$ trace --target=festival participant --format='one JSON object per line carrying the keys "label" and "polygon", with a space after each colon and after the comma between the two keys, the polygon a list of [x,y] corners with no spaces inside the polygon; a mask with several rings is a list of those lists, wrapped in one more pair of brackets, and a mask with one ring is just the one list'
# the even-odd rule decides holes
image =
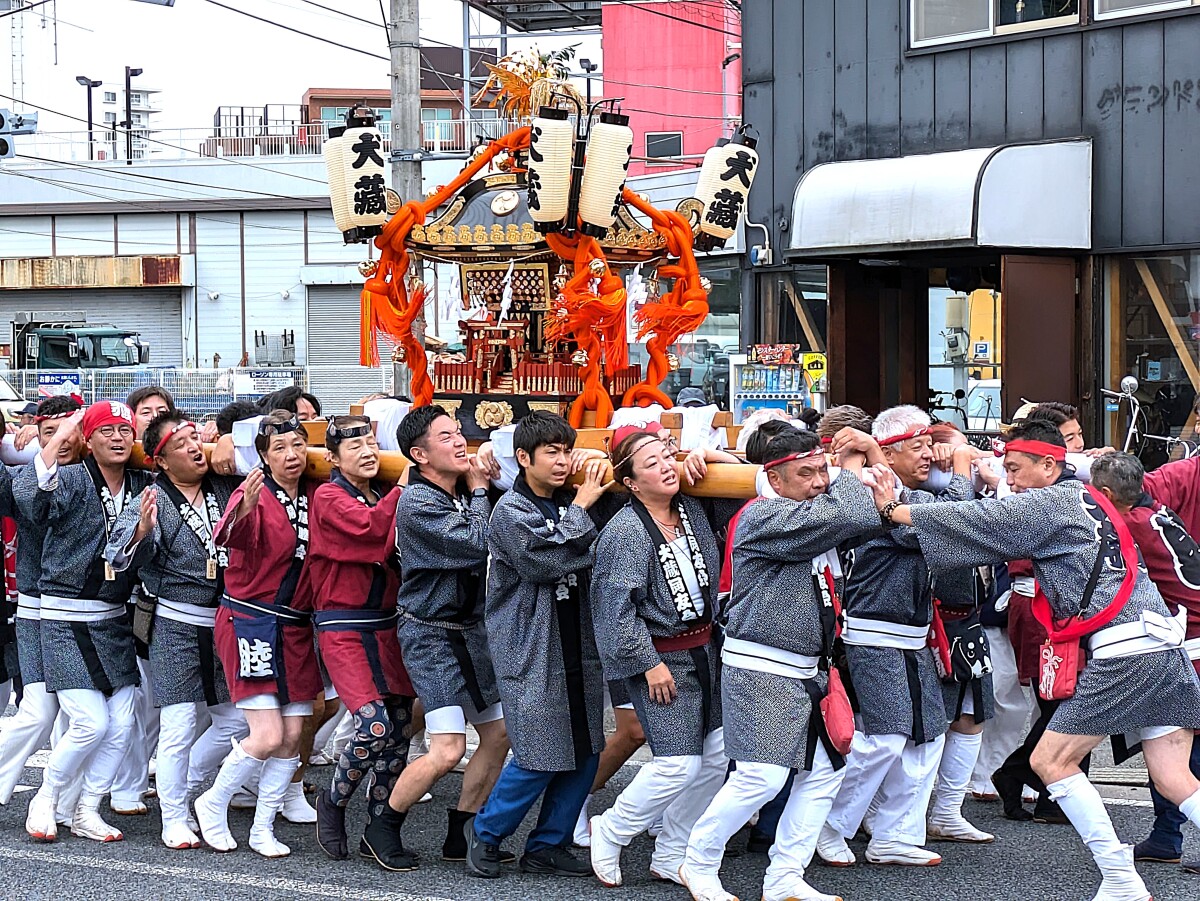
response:
{"label": "festival participant", "polygon": [[205,841],[219,852],[237,848],[226,821],[229,802],[235,792],[250,779],[257,782],[257,801],[249,845],[264,857],[285,857],[291,850],[274,836],[273,820],[288,798],[306,807],[302,783],[291,781],[299,766],[300,738],[303,721],[312,713],[312,701],[323,689],[312,637],[310,597],[296,594],[309,541],[309,511],[313,486],[304,477],[308,446],[302,425],[291,413],[276,410],[260,422],[257,446],[263,462],[232,495],[225,514],[215,529],[215,545],[229,549],[229,561],[224,574],[224,592],[215,627],[215,641],[232,699],[247,719],[250,734],[231,748],[211,788],[197,799],[194,809]]}
{"label": "festival participant", "polygon": [[[131,631],[125,608],[133,583],[131,574],[117,574],[102,558],[108,537],[122,509],[152,480],[148,473],[126,468],[134,439],[134,415],[124,403],[101,401],[68,419],[14,483],[14,498],[26,519],[46,523],[40,579],[42,651],[47,690],[53,692],[70,724],[52,750],[39,791],[30,804],[25,829],[33,838],[50,842],[56,838],[55,809],[70,782],[82,777],[83,789],[72,816],[72,834],[103,842],[121,840],[123,834],[100,818],[99,804],[108,793],[133,731],[135,692],[139,679]],[[91,454],[80,464],[59,467],[58,449],[79,430]]]}
{"label": "festival participant", "polygon": [[[1092,468],[1092,485],[1109,498],[1138,545],[1149,576],[1173,613],[1187,612],[1186,648],[1195,668],[1200,672],[1200,547],[1173,510],[1155,501],[1144,490],[1145,473],[1140,461],[1132,455],[1116,453],[1098,459]],[[1183,838],[1181,827],[1187,820],[1176,805],[1162,795],[1151,780],[1150,788],[1156,817],[1151,835],[1134,847],[1134,859],[1151,862],[1178,863],[1181,859]],[[1193,739],[1190,761],[1191,773],[1200,779],[1200,741]],[[1192,872],[1200,869],[1189,863]]]}
{"label": "festival participant", "polygon": [[[17,556],[18,603],[14,625],[23,691],[16,715],[7,721],[0,735],[0,804],[8,804],[23,774],[27,759],[44,746],[50,737],[59,709],[57,697],[46,689],[41,637],[39,581],[41,577],[42,551],[46,527],[43,521],[29,519],[19,508],[9,507],[16,518],[18,539]],[[68,396],[56,396],[41,401],[38,406],[37,437],[41,445],[48,444],[80,407],[79,402]],[[85,450],[82,434],[77,428],[71,428],[59,445],[55,461],[61,468],[79,462]],[[11,506],[11,480],[26,468],[34,466],[32,462],[23,467],[5,467],[0,493]]]}
{"label": "festival participant", "polygon": [[[717,875],[727,843],[757,809],[780,793],[794,767],[799,773],[779,823],[763,890],[764,901],[833,901],[834,896],[820,893],[805,881],[805,871],[842,778],[844,760],[830,741],[818,705],[828,690],[828,669],[835,629],[832,558],[842,543],[880,528],[872,491],[860,481],[866,456],[857,450],[842,455],[840,476],[831,484],[822,444],[816,434],[790,429],[767,443],[765,468],[777,498],[758,498],[744,507],[732,528],[732,594],[726,606],[721,678],[726,753],[737,765],[692,830],[681,878],[697,901],[732,901]],[[881,466],[871,481],[879,491],[894,496],[892,472]]]}
{"label": "festival participant", "polygon": [[[1060,703],[1034,752],[1032,764],[1093,855],[1104,878],[1096,898],[1146,901],[1150,896],[1133,863],[1131,846],[1120,843],[1099,793],[1079,768],[1080,760],[1108,734],[1123,734],[1140,740],[1149,773],[1162,795],[1176,804],[1188,819],[1200,826],[1200,784],[1187,768],[1194,729],[1200,727],[1200,683],[1184,652],[1184,624],[1172,618],[1158,591],[1140,565],[1131,534],[1107,498],[1070,478],[1064,469],[1065,443],[1057,430],[1033,421],[1011,433],[1005,449],[1007,481],[1017,494],[999,501],[978,501],[932,507],[885,504],[880,515],[895,524],[912,527],[931,567],[936,570],[985,564],[1000,559],[1031,559],[1039,587],[1034,609],[1061,649],[1086,636],[1090,657],[1071,695]],[[1059,673],[1043,673],[1042,689],[1051,689],[1057,684]]]}
{"label": "festival participant", "polygon": [[[136,689],[134,731],[113,783],[109,804],[115,814],[126,816],[146,815],[148,811],[145,799],[149,791],[149,762],[158,743],[159,712],[154,703],[153,682],[146,645],[136,642],[140,683]],[[126,404],[133,412],[136,438],[140,440],[149,422],[160,413],[176,411],[173,395],[162,386],[150,385],[133,390],[126,399]],[[130,597],[129,612],[131,622],[135,618],[137,601],[143,596],[143,588],[136,580]]]}
{"label": "festival participant", "polygon": [[[466,860],[470,822],[495,785],[509,747],[484,619],[489,526],[488,476],[470,457],[459,424],[438,405],[414,408],[396,430],[401,453],[412,462],[408,487],[397,507],[397,542],[401,550],[402,579],[398,601],[400,612],[399,639],[417,696],[423,704],[430,751],[411,764],[396,782],[387,809],[399,828],[411,807],[466,756],[466,723],[474,724],[480,744],[465,769],[457,807],[448,809],[448,830],[442,849],[443,860]],[[380,861],[385,868],[413,869],[417,860],[400,846],[393,856]]]}
{"label": "festival participant", "polygon": [[133,390],[126,399],[126,404],[133,413],[136,438],[140,441],[151,420],[163,413],[175,412],[176,408],[172,394],[167,389],[160,386],[150,385]]}
{"label": "festival participant", "polygon": [[335,860],[349,857],[345,820],[348,804],[363,778],[370,772],[367,824],[359,848],[361,854],[380,862],[393,861],[400,852],[400,822],[385,801],[408,756],[413,692],[396,637],[396,598],[399,568],[396,558],[396,507],[403,489],[399,484],[387,491],[375,481],[379,471],[379,451],[369,418],[359,416],[335,416],[328,422],[325,444],[334,468],[329,482],[317,488],[310,513],[310,541],[304,578],[314,602],[320,653],[339,695],[351,713],[355,733],[338,759],[329,789],[317,795],[317,840],[323,851]]}
{"label": "festival participant", "polygon": [[513,439],[520,470],[515,486],[496,504],[488,531],[490,552],[485,619],[490,647],[502,650],[493,660],[514,754],[470,828],[466,867],[475,875],[493,879],[500,875],[499,844],[514,833],[533,804],[541,797],[541,813],[520,862],[522,871],[557,876],[590,876],[590,862],[577,859],[569,850],[575,820],[592,783],[604,743],[602,670],[596,647],[589,599],[592,552],[597,533],[589,512],[606,491],[604,460],[587,463],[584,482],[574,494],[566,487],[576,432],[561,416],[535,410],[519,421]]}
{"label": "festival participant", "polygon": [[652,876],[678,882],[690,830],[722,783],[727,765],[723,744],[716,644],[712,627],[720,556],[716,537],[699,501],[680,496],[680,479],[674,456],[658,436],[637,431],[620,436],[611,452],[615,477],[630,491],[630,504],[617,513],[602,532],[597,545],[592,600],[597,642],[608,679],[623,679],[654,755],[618,797],[613,807],[591,820],[591,859],[593,870],[604,885],[621,885],[621,850],[662,813],[663,822],[650,867]]}
{"label": "festival participant", "polygon": [[[156,779],[162,817],[162,842],[169,848],[177,850],[200,847],[189,805],[207,779],[213,777],[232,742],[247,734],[246,720],[230,701],[228,688],[216,660],[213,633],[228,552],[215,544],[213,530],[240,480],[211,475],[196,426],[177,412],[164,412],[153,418],[143,434],[143,447],[160,473],[155,485],[143,491],[139,505],[127,504],[110,533],[106,556],[115,572],[137,571],[149,595],[157,599],[149,651],[155,703],[161,709]],[[201,706],[206,707],[212,724],[197,737]]]}
{"label": "festival participant", "polygon": [[[842,637],[862,721],[861,730],[856,731],[845,777],[817,850],[830,866],[851,866],[856,860],[845,840],[855,834],[878,791],[881,796],[866,854],[869,863],[932,867],[941,863],[941,856],[922,847],[926,840],[926,812],[945,741],[946,708],[932,653],[926,643],[933,613],[928,568],[911,531],[893,530],[869,539],[855,549],[845,588],[845,624]],[[899,496],[917,505],[974,497],[968,477],[976,451],[968,447],[953,449],[954,476],[941,495],[918,490],[928,479],[935,456],[929,432],[929,416],[914,406],[899,406],[884,411],[875,419],[871,431],[900,482]],[[839,454],[852,447],[855,433],[839,433],[830,447]]]}
{"label": "festival participant", "polygon": [[[935,785],[935,796],[927,823],[927,835],[935,841],[989,843],[995,836],[976,828],[962,815],[962,806],[979,756],[985,723],[996,715],[989,646],[980,618],[991,589],[992,572],[990,567],[938,572],[933,581],[935,627],[945,647],[939,651],[943,664],[939,669],[948,728]],[[964,434],[941,423],[931,428],[936,468],[944,470],[953,467],[955,449],[968,446]],[[978,477],[995,482],[995,471],[980,464]]]}
{"label": "festival participant", "polygon": [[302,421],[312,421],[318,419],[321,413],[321,404],[316,396],[296,386],[290,386],[278,390],[260,399],[258,403],[260,412],[266,413],[279,409],[294,413]]}

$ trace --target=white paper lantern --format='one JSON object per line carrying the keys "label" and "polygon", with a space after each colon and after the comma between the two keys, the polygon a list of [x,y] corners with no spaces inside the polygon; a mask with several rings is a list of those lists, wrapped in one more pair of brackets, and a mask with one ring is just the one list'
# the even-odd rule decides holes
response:
{"label": "white paper lantern", "polygon": [[756,141],[745,134],[745,125],[728,141],[709,149],[705,154],[695,196],[704,206],[700,224],[701,233],[710,237],[712,246],[721,246],[734,233],[739,219],[745,212],[749,192],[758,167],[759,157],[755,149]]}
{"label": "white paper lantern", "polygon": [[331,202],[336,227],[344,233],[353,227],[350,220],[351,205],[345,189],[344,154],[343,134],[345,130],[345,126],[334,126],[329,129],[329,139],[323,144],[323,156],[325,161]]}
{"label": "white paper lantern", "polygon": [[568,111],[543,106],[532,121],[528,169],[528,206],[535,228],[543,233],[557,231],[568,213],[575,134],[575,128],[568,120]]}
{"label": "white paper lantern", "polygon": [[610,112],[601,114],[599,121],[592,127],[588,141],[585,167],[580,187],[579,212],[583,223],[581,231],[593,237],[603,237],[616,219],[633,147],[633,133],[628,124],[628,116]]}
{"label": "white paper lantern", "polygon": [[382,136],[375,124],[375,117],[369,110],[355,110],[350,114],[342,140],[341,149],[344,177],[343,194],[347,197],[350,210],[349,218],[351,229],[355,230],[353,240],[364,241],[379,233],[383,224],[387,221],[385,164]]}

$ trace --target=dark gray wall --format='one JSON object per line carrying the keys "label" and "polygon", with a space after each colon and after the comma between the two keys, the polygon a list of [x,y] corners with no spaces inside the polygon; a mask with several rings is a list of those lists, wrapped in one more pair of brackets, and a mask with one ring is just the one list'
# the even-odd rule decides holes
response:
{"label": "dark gray wall", "polygon": [[783,252],[794,187],[803,170],[821,162],[926,153],[1023,141],[1087,135],[1094,139],[1094,246],[1097,251],[1200,244],[1200,177],[1196,162],[1200,146],[1200,13],[1086,27],[974,46],[912,53],[906,50],[907,0],[743,0],[744,118],[759,129],[764,162],[750,198],[750,218],[770,224],[774,244]]}

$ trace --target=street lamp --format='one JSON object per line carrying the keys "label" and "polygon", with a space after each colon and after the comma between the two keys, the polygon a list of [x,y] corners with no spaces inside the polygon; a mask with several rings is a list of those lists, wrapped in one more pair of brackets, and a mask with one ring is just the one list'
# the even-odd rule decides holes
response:
{"label": "street lamp", "polygon": [[133,145],[132,134],[132,127],[131,78],[142,75],[144,69],[125,66],[125,105],[126,151],[127,165],[131,165]]}
{"label": "street lamp", "polygon": [[94,160],[93,115],[93,89],[102,85],[102,80],[93,80],[85,76],[77,76],[75,81],[87,89],[87,110],[88,132],[89,161]]}
{"label": "street lamp", "polygon": [[592,78],[591,73],[593,73],[599,68],[599,64],[585,58],[580,60],[581,69],[585,72],[586,86],[586,98],[587,104],[590,108],[592,101]]}

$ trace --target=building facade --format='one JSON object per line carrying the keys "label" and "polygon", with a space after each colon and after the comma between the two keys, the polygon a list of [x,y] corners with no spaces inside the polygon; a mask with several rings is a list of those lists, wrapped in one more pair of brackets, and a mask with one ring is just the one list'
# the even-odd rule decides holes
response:
{"label": "building facade", "polygon": [[[745,117],[762,131],[763,164],[750,199],[750,221],[764,223],[772,264],[750,268],[745,316],[767,335],[787,320],[786,286],[811,277],[813,263],[828,269],[831,399],[875,408],[900,401],[926,403],[929,390],[1000,381],[1000,404],[1007,418],[1024,398],[1068,400],[1080,404],[1095,438],[1124,435],[1125,405],[1102,399],[1126,374],[1138,377],[1147,430],[1163,436],[1191,432],[1190,404],[1200,386],[1196,339],[1200,338],[1200,182],[1190,170],[1200,127],[1200,5],[1194,2],[945,0],[745,0]],[[993,328],[981,330],[977,302],[991,304]]]}
{"label": "building facade", "polygon": [[603,4],[603,95],[623,98],[622,110],[629,115],[635,138],[630,174],[639,175],[698,165],[703,154],[719,137],[730,135],[741,119],[741,15],[725,0],[689,0],[685,2],[609,3]]}

